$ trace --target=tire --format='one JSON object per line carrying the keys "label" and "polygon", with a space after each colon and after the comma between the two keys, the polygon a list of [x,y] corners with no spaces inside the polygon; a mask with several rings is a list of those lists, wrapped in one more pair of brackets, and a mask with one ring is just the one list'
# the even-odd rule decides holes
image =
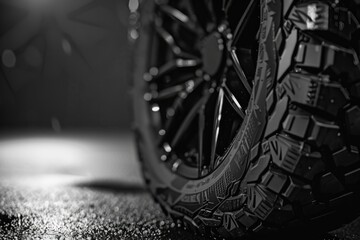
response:
{"label": "tire", "polygon": [[[145,180],[150,192],[166,213],[195,231],[204,234],[233,238],[273,234],[288,235],[321,234],[347,223],[360,215],[360,155],[360,98],[359,29],[360,1],[249,1],[197,1],[186,6],[187,0],[169,1],[145,1],[140,5],[139,36],[134,46],[133,87],[134,124],[137,145]],[[192,89],[188,93],[189,82],[183,85],[171,85],[181,89],[163,103],[154,98],[163,93],[162,88],[171,92],[166,86],[173,81],[186,81],[180,77],[202,70],[206,84],[191,82]],[[205,24],[198,8],[228,21],[225,27],[219,20],[217,27],[200,40],[186,36],[191,31],[205,31],[213,25]],[[178,49],[198,52],[202,63],[192,60],[186,65],[168,65],[174,55],[179,54],[186,60],[192,58]],[[201,125],[208,105],[215,106],[215,118],[209,124]],[[240,52],[240,43],[249,46],[250,41],[256,45],[245,58]],[[231,113],[238,105],[246,105],[243,118]],[[191,100],[182,100],[180,109],[168,115],[168,111],[179,98]],[[242,21],[241,16],[249,16],[250,21],[243,28],[234,23]],[[221,53],[212,50],[214,39],[220,49],[225,48]],[[225,84],[233,85],[233,89],[226,96]],[[213,100],[203,97],[209,92],[215,96]],[[245,64],[243,58],[255,60],[250,64]],[[248,95],[242,99],[246,94],[247,84],[252,88]],[[194,108],[196,113],[192,118],[188,117]],[[238,29],[245,29],[247,34],[238,33]],[[178,111],[185,115],[180,117],[176,115]],[[242,84],[233,83],[237,78]],[[196,30],[197,24],[204,30]],[[227,82],[219,82],[223,77]]]}

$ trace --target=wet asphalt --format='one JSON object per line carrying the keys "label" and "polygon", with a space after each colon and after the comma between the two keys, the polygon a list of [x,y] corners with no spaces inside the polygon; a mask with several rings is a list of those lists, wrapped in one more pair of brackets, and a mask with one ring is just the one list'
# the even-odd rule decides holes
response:
{"label": "wet asphalt", "polygon": [[[64,136],[54,135],[22,135],[17,134],[4,135],[0,140],[0,239],[110,239],[210,239],[206,237],[195,235],[179,223],[174,223],[162,213],[161,209],[152,199],[145,189],[137,163],[131,135],[127,133],[121,135],[105,134],[76,134]],[[360,240],[360,219],[352,223],[328,235],[315,239],[318,240]]]}

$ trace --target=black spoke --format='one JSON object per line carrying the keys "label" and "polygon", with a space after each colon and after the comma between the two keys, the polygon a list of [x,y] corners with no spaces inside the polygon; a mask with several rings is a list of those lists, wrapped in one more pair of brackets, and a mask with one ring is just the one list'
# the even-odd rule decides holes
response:
{"label": "black spoke", "polygon": [[161,37],[168,45],[171,49],[174,55],[177,56],[184,58],[193,58],[194,60],[195,56],[194,55],[187,53],[184,52],[179,45],[175,42],[174,37],[159,24],[156,26],[156,30],[157,32]]}
{"label": "black spoke", "polygon": [[156,96],[153,97],[153,100],[159,101],[162,100],[172,97],[173,97],[179,94],[184,90],[184,85],[176,85],[165,89],[158,92]]}
{"label": "black spoke", "polygon": [[190,80],[184,83],[185,84],[180,84],[168,87],[161,90],[157,92],[152,94],[151,99],[153,101],[161,101],[169,98],[174,97],[183,93],[184,92],[189,93],[193,91],[193,90],[204,80],[200,78],[195,80]]}
{"label": "black spoke", "polygon": [[[186,7],[186,9],[190,19],[191,19],[195,22],[197,22],[199,28],[200,27],[201,27],[199,23],[200,20],[198,16],[195,12],[194,10],[194,6],[193,3],[195,3],[191,0],[186,0],[184,3],[184,7]],[[205,30],[204,28],[203,30]]]}
{"label": "black spoke", "polygon": [[234,49],[233,48],[230,52],[232,63],[233,61],[233,65],[241,81],[248,93],[251,93],[251,88],[249,82],[247,78],[236,54],[236,50]]}
{"label": "black spoke", "polygon": [[160,5],[160,10],[167,15],[176,21],[182,26],[195,33],[197,33],[201,35],[203,35],[203,30],[185,14],[179,10],[172,7],[168,5],[162,4],[164,5]]}
{"label": "black spoke", "polygon": [[255,9],[257,2],[256,0],[250,0],[250,2],[247,7],[240,20],[237,25],[236,30],[235,28],[234,34],[233,43],[238,43],[239,40],[249,20]]}
{"label": "black spoke", "polygon": [[214,7],[213,2],[214,1],[203,0],[205,5],[206,6],[210,17],[212,22],[215,23],[217,22],[217,18]]}
{"label": "black spoke", "polygon": [[169,134],[169,133],[177,119],[177,116],[180,115],[180,109],[182,109],[183,104],[186,98],[187,98],[187,94],[183,92],[177,97],[177,98],[172,105],[167,111],[166,116],[167,114],[168,121],[166,122],[164,127],[165,133],[160,140],[161,145],[165,140],[166,139],[170,137]]}
{"label": "black spoke", "polygon": [[226,12],[225,11],[229,1],[231,0],[222,0],[222,11]]}
{"label": "black spoke", "polygon": [[230,0],[217,1],[213,0],[181,0],[177,1],[162,1],[158,3],[154,18],[155,37],[151,43],[155,51],[154,57],[150,58],[149,71],[143,75],[147,87],[143,98],[149,103],[154,131],[157,135],[156,139],[159,149],[159,158],[172,171],[186,178],[193,179],[198,179],[206,176],[216,169],[232,148],[234,139],[242,124],[247,114],[246,109],[251,95],[252,85],[250,81],[255,74],[256,40],[257,25],[252,21],[259,16],[253,14],[258,5],[255,0],[245,0],[241,2]]}
{"label": "black spoke", "polygon": [[204,138],[205,120],[205,105],[203,105],[200,110],[199,113],[198,132],[198,149],[199,147],[198,156],[198,176],[200,176],[202,175],[203,165],[203,156]]}
{"label": "black spoke", "polygon": [[171,144],[172,147],[176,146],[181,137],[182,137],[188,128],[190,124],[194,119],[202,107],[203,105],[207,100],[209,96],[209,94],[206,94],[193,106],[187,114],[185,118],[180,125],[176,133],[172,139]]}
{"label": "black spoke", "polygon": [[[165,124],[164,129],[165,134],[162,135],[160,140],[160,144],[162,144],[168,139],[171,137],[169,134],[171,131],[175,126],[177,124],[181,121],[182,115],[181,111],[187,113],[187,111],[184,111],[185,100],[190,97],[189,95],[199,87],[203,81],[204,80],[199,78],[194,81],[196,82],[190,83],[192,81],[188,81],[184,86],[184,90],[179,92],[174,102],[167,110],[166,114],[167,120]],[[201,99],[197,101],[201,101],[202,97]],[[197,94],[193,94],[194,96]],[[156,98],[153,100],[157,100]]]}
{"label": "black spoke", "polygon": [[156,29],[159,34],[163,39],[169,46],[174,54],[174,55],[179,56],[181,53],[182,52],[180,47],[176,44],[173,36],[169,33],[162,27],[161,26],[157,26]]}
{"label": "black spoke", "polygon": [[152,81],[156,80],[165,75],[169,74],[174,71],[181,68],[186,68],[199,66],[202,62],[200,60],[192,59],[179,59],[181,58],[170,61],[158,68],[152,68],[152,69],[149,74],[149,77],[145,77],[148,81]]}
{"label": "black spoke", "polygon": [[229,86],[224,85],[224,89],[225,95],[227,99],[233,108],[239,116],[243,119],[245,118],[245,114],[244,110],[235,96],[228,87]]}
{"label": "black spoke", "polygon": [[224,0],[223,3],[223,10],[226,14],[228,12],[230,7],[231,7],[233,0]]}
{"label": "black spoke", "polygon": [[216,161],[216,150],[218,139],[219,133],[220,123],[222,116],[222,112],[224,96],[224,92],[222,88],[220,88],[219,91],[218,96],[215,107],[214,112],[214,116],[213,123],[214,121],[213,128],[213,129],[211,141],[211,153],[210,162],[209,166],[211,170],[214,169]]}

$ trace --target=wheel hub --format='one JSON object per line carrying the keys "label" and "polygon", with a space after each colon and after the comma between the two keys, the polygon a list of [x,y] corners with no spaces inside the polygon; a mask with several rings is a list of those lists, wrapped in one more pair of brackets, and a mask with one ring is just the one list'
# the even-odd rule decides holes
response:
{"label": "wheel hub", "polygon": [[[154,23],[156,34],[151,46],[155,48],[149,63],[149,71],[144,74],[146,85],[144,100],[149,102],[149,115],[152,128],[157,135],[155,139],[159,159],[173,172],[188,179],[200,179],[212,173],[226,159],[227,155],[235,145],[236,137],[246,116],[246,109],[250,98],[251,90],[250,81],[255,72],[244,72],[242,65],[248,60],[252,60],[251,47],[257,33],[257,27],[247,28],[247,19],[258,20],[257,13],[244,8],[244,16],[238,15],[228,18],[228,13],[218,5],[220,1],[171,1],[164,3],[157,4],[156,20]],[[257,1],[249,1],[252,6]],[[244,5],[241,0],[238,6]],[[241,33],[246,31],[246,37]],[[234,3],[239,1],[229,1]],[[238,38],[242,39],[240,43]]]}
{"label": "wheel hub", "polygon": [[224,54],[224,41],[220,33],[216,32],[211,34],[204,39],[203,44],[201,51],[202,52],[203,70],[208,74],[212,76],[213,76],[220,72],[221,69],[223,64]]}

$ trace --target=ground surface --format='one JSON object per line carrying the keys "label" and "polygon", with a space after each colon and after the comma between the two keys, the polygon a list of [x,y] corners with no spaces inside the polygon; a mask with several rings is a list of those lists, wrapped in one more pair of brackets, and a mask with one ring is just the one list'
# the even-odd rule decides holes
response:
{"label": "ground surface", "polygon": [[[23,135],[5,134],[0,140],[0,239],[141,239],[206,239],[199,236],[195,236],[180,225],[174,223],[164,216],[159,207],[154,203],[144,187],[138,167],[132,143],[132,137],[128,134],[118,135],[106,134],[47,135],[29,134]],[[360,240],[360,219],[351,224],[325,237],[317,238],[318,240],[345,239]]]}

